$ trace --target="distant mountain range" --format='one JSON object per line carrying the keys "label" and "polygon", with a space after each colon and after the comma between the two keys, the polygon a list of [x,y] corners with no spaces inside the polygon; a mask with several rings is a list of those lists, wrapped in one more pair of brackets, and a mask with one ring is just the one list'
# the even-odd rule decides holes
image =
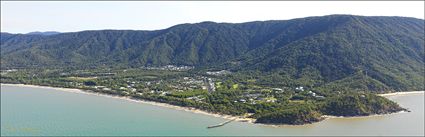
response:
{"label": "distant mountain range", "polygon": [[35,31],[37,32],[31,32],[26,34],[29,35],[43,35],[47,36],[52,35],[60,34],[60,32],[53,31],[49,31],[43,32]]}
{"label": "distant mountain range", "polygon": [[[424,89],[424,60],[425,56],[424,45],[425,35],[424,30],[424,20],[420,19],[403,17],[394,17],[338,15],[328,15],[330,16],[311,17],[288,20],[274,21],[259,21],[243,23],[224,23],[204,22],[193,24],[181,24],[166,29],[153,31],[115,30],[106,30],[59,33],[52,32],[44,33],[17,34],[1,33],[1,68],[56,67],[77,67],[86,68],[99,66],[122,67],[134,67],[147,66],[180,65],[194,66],[204,68],[212,68],[251,73],[265,73],[280,80],[293,79],[301,81],[305,84],[318,84],[330,87],[367,79],[371,84],[371,89],[399,89],[403,90],[418,89]],[[354,83],[346,86],[356,86]]]}

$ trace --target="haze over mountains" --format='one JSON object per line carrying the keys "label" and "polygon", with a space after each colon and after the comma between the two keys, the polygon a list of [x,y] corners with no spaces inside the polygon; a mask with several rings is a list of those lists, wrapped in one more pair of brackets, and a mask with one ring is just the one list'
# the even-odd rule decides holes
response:
{"label": "haze over mountains", "polygon": [[112,30],[87,31],[46,35],[34,35],[1,33],[1,68],[58,67],[70,67],[87,68],[99,66],[116,67],[130,67],[176,65],[185,65],[205,68],[228,69],[236,72],[257,73],[263,73],[282,81],[295,79],[301,81],[308,85],[345,86],[349,87],[361,86],[352,83],[366,79],[371,83],[369,88],[384,90],[388,89],[399,90],[424,90],[424,60],[425,56],[424,45],[425,35],[424,30],[424,20],[415,18],[397,17],[375,17],[344,15],[329,15],[331,16],[311,17],[278,21],[259,21],[243,23],[224,23],[204,22],[193,24],[181,24],[166,29],[153,31]]}
{"label": "haze over mountains", "polygon": [[60,32],[53,31],[49,31],[43,32],[36,31],[34,32],[26,33],[29,35],[47,35],[45,36],[60,34]]}

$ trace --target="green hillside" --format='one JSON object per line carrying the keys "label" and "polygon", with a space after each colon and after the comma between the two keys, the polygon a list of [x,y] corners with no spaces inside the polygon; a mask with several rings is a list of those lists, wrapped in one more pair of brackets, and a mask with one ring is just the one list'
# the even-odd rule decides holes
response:
{"label": "green hillside", "polygon": [[166,29],[153,31],[111,30],[86,31],[51,35],[33,35],[1,33],[1,68],[28,68],[37,67],[76,68],[117,67],[122,68],[148,66],[181,65],[194,66],[201,69],[227,69],[240,74],[259,79],[261,83],[276,86],[300,86],[315,87],[319,89],[373,91],[404,90],[424,90],[424,77],[425,73],[424,64],[425,53],[424,48],[424,20],[412,18],[398,17],[373,17],[342,15],[325,16],[276,21],[260,21],[234,24],[226,23],[203,22],[194,24],[181,24]]}

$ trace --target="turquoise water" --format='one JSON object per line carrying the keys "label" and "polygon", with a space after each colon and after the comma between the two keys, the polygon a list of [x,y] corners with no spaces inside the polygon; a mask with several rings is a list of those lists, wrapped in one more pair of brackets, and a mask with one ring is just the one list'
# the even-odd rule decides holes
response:
{"label": "turquoise water", "polygon": [[403,106],[409,108],[413,112],[381,116],[361,118],[344,118],[329,119],[318,123],[301,126],[295,126],[273,127],[240,122],[233,122],[222,127],[211,129],[205,128],[209,125],[220,123],[227,120],[219,118],[177,110],[122,100],[91,95],[67,92],[53,89],[11,86],[1,85],[1,135],[112,135],[214,135],[218,136],[223,135],[244,135],[242,136],[276,135],[348,135],[424,135],[424,94],[415,94],[389,97]]}

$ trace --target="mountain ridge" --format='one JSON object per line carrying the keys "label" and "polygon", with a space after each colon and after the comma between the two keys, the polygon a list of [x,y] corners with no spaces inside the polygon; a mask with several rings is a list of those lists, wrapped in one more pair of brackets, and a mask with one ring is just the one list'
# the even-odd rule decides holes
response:
{"label": "mountain ridge", "polygon": [[[345,79],[349,81],[351,76],[368,74],[374,90],[405,89],[412,87],[416,89],[423,89],[421,82],[425,73],[423,68],[425,55],[424,48],[424,20],[408,17],[364,16],[342,15],[329,15],[285,20],[257,21],[242,23],[222,23],[208,22],[179,24],[165,29],[151,31],[133,30],[108,30],[62,33],[48,36],[2,33],[1,38],[1,68],[56,67],[81,67],[86,68],[102,66],[111,67],[128,67],[178,65],[184,65],[210,69],[228,69],[236,72],[257,73],[265,72],[279,76],[282,81],[295,80],[297,84],[310,85],[330,85],[335,82]],[[361,81],[354,77],[350,80]]]}

